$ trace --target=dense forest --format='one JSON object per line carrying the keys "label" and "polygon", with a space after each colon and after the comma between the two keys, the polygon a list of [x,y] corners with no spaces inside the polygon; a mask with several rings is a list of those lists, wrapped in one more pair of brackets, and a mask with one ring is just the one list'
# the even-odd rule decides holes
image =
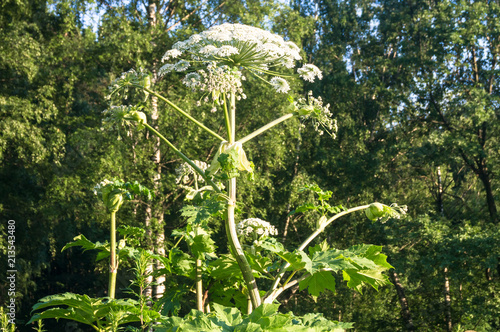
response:
{"label": "dense forest", "polygon": [[[175,231],[187,223],[181,211],[187,191],[176,184],[176,170],[182,161],[170,148],[146,131],[137,131],[103,121],[109,105],[108,86],[131,68],[157,73],[163,55],[178,41],[222,23],[241,23],[277,33],[302,48],[301,57],[321,69],[324,77],[316,82],[293,82],[295,100],[311,91],[328,105],[338,128],[335,135],[319,135],[313,126],[304,126],[298,117],[278,125],[248,144],[247,156],[255,164],[255,180],[240,179],[238,195],[246,199],[239,212],[244,217],[257,216],[276,226],[279,240],[288,248],[297,247],[314,228],[318,212],[292,213],[301,203],[314,201],[314,194],[302,188],[315,184],[331,193],[330,204],[347,208],[377,202],[409,206],[406,217],[371,223],[363,213],[351,214],[327,227],[316,243],[326,240],[338,250],[362,243],[380,245],[392,268],[384,272],[390,283],[376,290],[367,285],[356,293],[336,274],[336,289],[314,297],[298,287],[290,287],[281,298],[280,312],[301,315],[311,312],[322,313],[329,319],[354,323],[353,331],[500,331],[500,177],[500,4],[499,0],[460,1],[438,0],[290,0],[207,1],[127,0],[3,0],[0,5],[0,252],[0,303],[5,308],[9,301],[7,276],[9,220],[15,220],[16,312],[17,331],[32,331],[33,325],[24,325],[30,320],[32,307],[44,296],[68,292],[106,297],[108,267],[105,261],[96,261],[96,252],[77,248],[62,249],[78,235],[103,243],[109,238],[108,211],[92,191],[102,180],[115,178],[140,183],[155,193],[153,200],[134,199],[118,212],[119,223],[147,229],[145,245],[161,256],[176,245]],[[183,152],[209,164],[217,150],[208,136],[153,96],[144,102],[148,119]],[[246,77],[252,93],[238,103],[239,132],[246,135],[286,112],[287,96],[273,92],[258,78]],[[173,72],[155,83],[158,90],[220,134],[225,133],[208,104],[198,106],[199,95],[192,92]],[[190,300],[178,301],[170,290],[181,290],[186,280],[157,276],[150,295],[165,301],[177,301],[179,313],[187,314]],[[117,282],[117,297],[125,297],[133,272],[131,263],[122,265]],[[47,331],[78,331],[77,326],[68,321],[43,320]],[[223,229],[211,235],[218,248],[227,247]],[[142,94],[130,97],[142,101]]]}

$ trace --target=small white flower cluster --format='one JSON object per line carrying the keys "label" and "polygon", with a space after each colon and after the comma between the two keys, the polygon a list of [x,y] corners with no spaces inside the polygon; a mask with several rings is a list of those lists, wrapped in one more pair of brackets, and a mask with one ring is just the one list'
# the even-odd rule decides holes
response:
{"label": "small white flower cluster", "polygon": [[389,206],[391,210],[389,213],[391,217],[397,219],[401,219],[401,217],[407,214],[408,208],[406,205],[400,206],[397,203],[393,203]]}
{"label": "small white flower cluster", "polygon": [[240,222],[236,225],[236,231],[239,236],[243,236],[247,237],[254,234],[258,235],[259,237],[276,235],[278,234],[277,229],[268,222],[257,218],[250,218],[244,220]]}
{"label": "small white flower cluster", "polygon": [[187,74],[183,82],[186,86],[190,87],[194,90],[198,89],[204,92],[211,93],[213,101],[219,100],[220,93],[233,93],[237,96],[238,100],[242,99],[246,99],[246,95],[243,93],[241,81],[246,79],[239,70],[233,68],[232,70],[228,65],[218,66],[216,62],[212,62],[207,65],[206,69],[201,69],[196,72]]}
{"label": "small white flower cluster", "polygon": [[103,190],[101,189],[108,185],[113,183],[113,182],[106,179],[96,185],[93,189],[93,193],[96,195],[97,195]]}
{"label": "small white flower cluster", "polygon": [[338,128],[336,119],[332,119],[332,114],[330,110],[330,104],[324,105],[321,97],[316,98],[312,96],[312,91],[309,91],[307,98],[299,98],[297,102],[294,102],[295,106],[302,118],[308,118],[312,120],[314,128],[320,135],[324,134],[325,129],[329,135],[335,138]]}
{"label": "small white flower cluster", "polygon": [[306,81],[313,82],[316,77],[321,80],[323,76],[322,77],[322,73],[320,69],[314,65],[310,64],[307,64],[303,66],[304,67],[298,69],[297,72],[298,72],[300,77],[304,79]]}
{"label": "small white flower cluster", "polygon": [[[214,100],[222,93],[229,92],[234,93],[241,98],[245,98],[241,89],[241,81],[245,79],[239,70],[245,69],[258,76],[265,74],[274,76],[269,83],[280,93],[286,93],[291,89],[288,83],[278,71],[268,69],[277,67],[294,68],[295,62],[302,59],[299,47],[292,42],[286,41],[280,36],[258,28],[239,24],[232,24],[226,23],[212,28],[199,34],[195,34],[185,41],[180,41],[174,44],[172,49],[167,51],[163,57],[162,62],[178,58],[184,54],[187,60],[181,60],[176,63],[168,63],[159,68],[159,77],[173,71],[181,72],[193,69],[192,73],[187,74],[183,81],[185,85],[195,90],[211,93]],[[322,78],[321,72],[316,66],[309,64],[298,69],[299,76],[308,81],[312,82],[317,77]],[[217,85],[213,80],[218,80]]]}
{"label": "small white flower cluster", "polygon": [[[177,167],[175,171],[177,176],[176,180],[176,184],[180,183],[185,184],[189,183],[190,179],[190,176],[193,175],[196,180],[197,181],[203,183],[204,181],[203,177],[195,171],[193,167],[187,163],[186,162]],[[196,160],[192,161],[201,169],[204,171],[208,168],[208,164],[204,162]]]}
{"label": "small white flower cluster", "polygon": [[278,93],[287,93],[290,89],[289,83],[284,79],[280,77],[273,77],[270,81],[270,83],[275,89]]}

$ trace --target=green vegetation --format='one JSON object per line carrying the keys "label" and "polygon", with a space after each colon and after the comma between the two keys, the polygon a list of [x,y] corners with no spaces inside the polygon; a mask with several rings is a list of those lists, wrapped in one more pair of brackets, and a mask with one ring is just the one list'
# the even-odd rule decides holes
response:
{"label": "green vegetation", "polygon": [[[75,329],[71,320],[47,318],[65,316],[79,322],[79,329],[116,330],[119,326],[141,331],[159,321],[158,331],[170,331],[174,325],[189,330],[349,329],[356,331],[495,331],[500,329],[500,233],[498,229],[500,104],[498,84],[500,43],[499,4],[493,1],[460,2],[332,1],[229,1],[150,2],[9,0],[0,4],[0,173],[1,253],[9,251],[7,220],[16,220],[16,327],[18,331]],[[304,63],[312,63],[321,69],[323,78],[314,82],[287,79],[293,70],[280,70],[293,92],[285,95],[272,88],[287,89],[261,68],[241,83],[247,99],[231,101],[232,93],[204,96],[182,83],[184,73],[172,71],[159,78],[159,69],[170,61],[161,62],[162,55],[177,42],[224,22],[244,24],[270,30],[299,45]],[[103,204],[93,192],[94,186],[105,179],[120,179],[125,201],[115,213],[116,233],[111,226],[110,202]],[[235,228],[241,220],[266,220],[277,232],[262,223],[255,230],[271,232],[265,237],[225,235],[231,217]],[[133,67],[130,84],[108,98],[110,85]],[[84,17],[97,9],[103,13],[96,32],[84,24]],[[408,206],[407,218],[396,218],[401,207],[370,202],[397,202]],[[237,197],[231,197],[228,181],[238,181]],[[112,251],[115,255],[116,280],[109,274]],[[6,281],[7,260],[0,261],[2,279]],[[221,139],[242,144],[229,149],[221,144]],[[8,288],[1,286],[0,299],[7,301]],[[110,117],[110,104],[124,107]],[[2,310],[2,330],[11,327]],[[230,106],[236,106],[237,120],[233,125]],[[264,299],[276,299],[282,305],[272,305]],[[329,114],[316,111],[329,104]],[[208,175],[203,167],[213,165]],[[357,205],[366,212],[352,211]]]}

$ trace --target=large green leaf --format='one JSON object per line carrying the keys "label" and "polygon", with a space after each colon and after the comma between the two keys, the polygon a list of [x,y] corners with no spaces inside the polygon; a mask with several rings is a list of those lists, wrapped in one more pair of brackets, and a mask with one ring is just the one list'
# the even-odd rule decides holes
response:
{"label": "large green leaf", "polygon": [[214,311],[216,315],[219,320],[224,322],[225,323],[229,326],[234,326],[239,324],[243,321],[241,313],[238,309],[225,307],[216,303],[213,304]]}
{"label": "large green leaf", "polygon": [[229,254],[221,255],[220,258],[210,263],[210,266],[213,268],[210,274],[213,278],[218,279],[235,278],[243,281],[243,277],[241,271],[237,262],[233,256]]}
{"label": "large green leaf", "polygon": [[292,253],[290,252],[280,253],[277,254],[288,263],[291,265],[286,269],[288,270],[295,271],[299,271],[304,269],[311,274],[313,272],[312,267],[312,261],[306,253],[302,251],[296,251]]}
{"label": "large green leaf", "polygon": [[89,240],[82,234],[81,234],[73,238],[73,242],[68,243],[63,247],[61,251],[63,251],[71,247],[78,247],[76,246],[83,247],[84,251],[91,250],[95,249],[100,251],[98,255],[96,260],[100,260],[105,258],[109,256],[109,252],[110,250],[108,241],[104,243],[98,242],[94,243]]}
{"label": "large green leaf", "polygon": [[336,284],[335,279],[330,271],[319,271],[300,281],[299,284],[299,289],[302,290],[307,288],[308,292],[313,296],[317,297],[322,292],[326,289],[330,289],[333,292],[335,292],[335,286]]}

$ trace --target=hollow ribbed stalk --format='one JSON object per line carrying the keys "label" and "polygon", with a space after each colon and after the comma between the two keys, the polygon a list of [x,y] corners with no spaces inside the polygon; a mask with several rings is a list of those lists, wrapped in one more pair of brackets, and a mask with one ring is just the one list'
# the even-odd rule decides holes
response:
{"label": "hollow ribbed stalk", "polygon": [[116,280],[118,265],[117,267],[116,254],[116,212],[111,212],[110,241],[110,269],[109,280],[108,293],[110,298],[113,299],[115,298]]}
{"label": "hollow ribbed stalk", "polygon": [[[243,250],[236,233],[235,216],[236,192],[236,178],[230,178],[228,188],[229,199],[227,211],[227,215],[228,217],[225,224],[227,236],[233,253],[234,254],[242,273],[254,308],[258,307],[261,303],[261,300],[258,288],[250,266],[246,258]],[[230,121],[231,129],[230,144],[234,143],[235,131],[235,95],[231,93]]]}
{"label": "hollow ribbed stalk", "polygon": [[232,134],[232,127],[230,123],[230,118],[227,106],[227,101],[226,94],[223,94],[224,99],[224,103],[223,105],[224,109],[225,121],[227,132],[228,137],[228,141],[232,142],[234,137]]}
{"label": "hollow ribbed stalk", "polygon": [[202,260],[198,258],[196,260],[196,292],[197,306],[197,310],[204,312],[203,303],[203,295],[202,274]]}

